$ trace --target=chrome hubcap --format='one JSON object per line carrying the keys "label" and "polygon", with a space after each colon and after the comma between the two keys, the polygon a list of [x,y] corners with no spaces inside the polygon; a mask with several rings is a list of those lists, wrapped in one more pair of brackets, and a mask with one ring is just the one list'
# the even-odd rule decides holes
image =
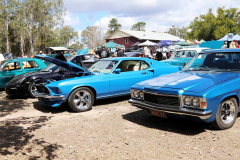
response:
{"label": "chrome hubcap", "polygon": [[34,97],[37,91],[37,88],[35,83],[34,81],[31,87],[31,92],[33,96],[34,94]]}
{"label": "chrome hubcap", "polygon": [[77,108],[81,109],[88,108],[91,102],[91,96],[89,92],[85,90],[81,90],[77,92],[74,97],[74,103]]}
{"label": "chrome hubcap", "polygon": [[231,123],[234,119],[235,115],[235,106],[233,102],[231,101],[227,101],[223,103],[221,107],[221,118],[224,123],[227,124]]}

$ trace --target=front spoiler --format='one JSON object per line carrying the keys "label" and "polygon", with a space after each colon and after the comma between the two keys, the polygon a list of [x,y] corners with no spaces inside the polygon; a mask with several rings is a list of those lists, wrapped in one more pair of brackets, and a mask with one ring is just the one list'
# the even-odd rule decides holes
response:
{"label": "front spoiler", "polygon": [[131,99],[128,102],[134,106],[135,106],[142,109],[150,109],[164,112],[179,115],[184,115],[188,116],[199,117],[201,119],[207,119],[211,117],[212,115],[212,111],[210,110],[204,111],[192,109],[186,108],[180,108],[176,109],[163,107],[156,106],[149,104],[146,103],[142,101]]}

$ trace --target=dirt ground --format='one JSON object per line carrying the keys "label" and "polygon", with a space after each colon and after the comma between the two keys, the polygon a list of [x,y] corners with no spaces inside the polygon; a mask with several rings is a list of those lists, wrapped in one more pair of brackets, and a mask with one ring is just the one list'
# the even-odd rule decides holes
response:
{"label": "dirt ground", "polygon": [[12,160],[19,159],[27,159],[31,160],[38,159],[57,159],[61,160],[90,159],[122,159],[137,160],[162,159],[166,160],[183,159],[240,159],[239,148],[240,150],[240,119],[238,118],[235,124],[231,129],[220,131],[212,129],[209,124],[179,119],[163,119],[149,115],[148,112],[129,105],[127,101],[130,97],[123,97],[97,101],[91,111],[80,113],[74,113],[65,104],[58,108],[53,108],[42,105],[37,99],[10,97],[6,97],[5,91],[0,91],[0,159],[8,159]]}

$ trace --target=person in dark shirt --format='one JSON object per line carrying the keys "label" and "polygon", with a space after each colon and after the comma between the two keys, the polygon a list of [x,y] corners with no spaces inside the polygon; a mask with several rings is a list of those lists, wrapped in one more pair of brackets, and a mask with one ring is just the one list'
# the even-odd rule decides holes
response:
{"label": "person in dark shirt", "polygon": [[63,52],[59,53],[55,56],[55,58],[60,60],[68,62],[67,61],[67,60],[65,56],[64,57]]}
{"label": "person in dark shirt", "polygon": [[117,57],[124,57],[125,56],[121,48],[119,47],[118,46],[117,53]]}
{"label": "person in dark shirt", "polygon": [[93,52],[93,55],[98,58],[100,59],[105,58],[111,57],[110,56],[110,54],[108,50],[106,48],[105,50],[105,45],[102,45],[101,49],[95,52]]}
{"label": "person in dark shirt", "polygon": [[163,59],[163,55],[162,52],[157,51],[156,58],[157,61],[161,61]]}

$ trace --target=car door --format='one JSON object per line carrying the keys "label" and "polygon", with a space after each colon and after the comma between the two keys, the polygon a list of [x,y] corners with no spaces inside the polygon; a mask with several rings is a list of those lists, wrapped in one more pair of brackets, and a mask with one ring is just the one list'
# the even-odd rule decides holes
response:
{"label": "car door", "polygon": [[22,72],[21,66],[19,61],[15,62],[10,62],[5,65],[2,71],[2,78],[3,86],[16,76],[23,73]]}
{"label": "car door", "polygon": [[147,70],[142,70],[140,69],[141,65],[141,61],[139,60],[125,60],[120,62],[116,69],[121,69],[121,71],[119,72],[112,72],[110,76],[110,94],[113,95],[123,94],[130,93],[130,90],[131,86],[137,83],[148,79],[148,75],[146,71]]}
{"label": "car door", "polygon": [[20,62],[22,63],[23,71],[23,73],[32,72],[40,70],[40,68],[38,64],[33,60],[29,60],[27,61],[28,60]]}

